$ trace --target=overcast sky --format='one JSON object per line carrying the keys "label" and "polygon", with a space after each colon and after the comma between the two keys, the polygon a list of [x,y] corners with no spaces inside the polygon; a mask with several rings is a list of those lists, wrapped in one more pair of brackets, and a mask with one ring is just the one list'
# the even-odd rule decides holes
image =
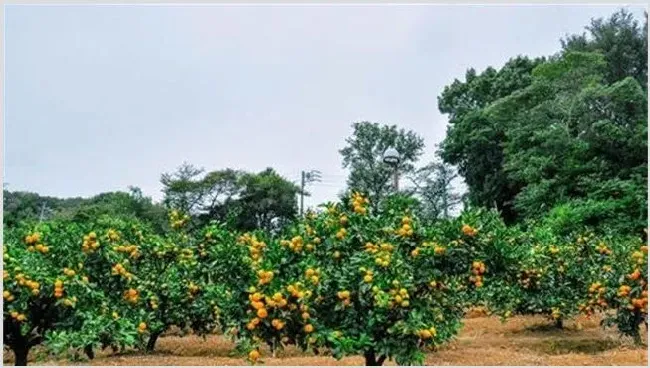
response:
{"label": "overcast sky", "polygon": [[[436,145],[444,138],[447,119],[437,111],[437,97],[445,85],[463,76],[467,68],[499,67],[515,55],[544,56],[559,51],[559,39],[569,33],[580,33],[592,17],[608,16],[617,9],[609,6],[254,6],[7,6],[5,12],[5,72],[4,179],[10,190],[26,190],[54,196],[88,196],[107,191],[124,190],[130,185],[140,186],[146,195],[161,199],[160,173],[173,170],[184,161],[212,170],[229,167],[257,172],[271,165],[288,179],[299,181],[301,169],[319,169],[324,182],[310,188],[314,196],[306,200],[307,206],[332,199],[344,187],[345,175],[338,150],[343,147],[352,122],[364,120],[393,124],[422,134],[428,150],[423,160],[431,160]],[[641,21],[644,8],[629,7]]]}

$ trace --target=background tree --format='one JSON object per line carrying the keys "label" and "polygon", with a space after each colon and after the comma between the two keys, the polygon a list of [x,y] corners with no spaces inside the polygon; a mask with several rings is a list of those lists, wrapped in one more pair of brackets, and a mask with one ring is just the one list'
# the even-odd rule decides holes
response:
{"label": "background tree", "polygon": [[[515,208],[525,217],[540,217],[556,205],[570,201],[582,209],[581,214],[573,213],[574,219],[581,224],[595,226],[603,222],[622,231],[641,231],[645,225],[645,203],[647,160],[646,156],[647,112],[647,99],[642,87],[631,77],[610,85],[602,85],[605,66],[601,53],[566,53],[560,60],[540,66],[535,73],[536,81],[516,96],[505,98],[491,110],[494,118],[515,121],[505,144],[506,170],[510,178],[522,186],[515,199]],[[536,102],[522,109],[523,99]]]}
{"label": "background tree", "polygon": [[204,169],[196,167],[188,163],[184,162],[174,173],[163,173],[160,180],[163,187],[164,200],[163,201],[166,207],[176,209],[184,213],[195,214],[201,209],[199,207],[205,195],[206,189],[201,176],[204,172]]}
{"label": "background tree", "polygon": [[343,167],[349,169],[350,173],[346,183],[349,188],[367,193],[373,201],[379,200],[391,192],[393,168],[383,163],[383,154],[389,147],[393,147],[400,153],[401,159],[398,169],[401,175],[407,175],[413,173],[415,163],[423,152],[424,142],[422,138],[414,132],[398,128],[394,125],[390,126],[367,122],[352,123],[353,133],[346,141],[347,145],[339,151],[343,158]]}
{"label": "background tree", "polygon": [[164,231],[167,227],[167,220],[166,209],[162,206],[158,204],[154,204],[150,197],[144,197],[140,189],[136,187],[130,187],[128,192],[111,192],[103,193],[83,201],[78,206],[62,210],[57,217],[65,219],[69,219],[84,222],[104,216],[108,216],[126,219],[139,220],[151,226],[158,232]]}
{"label": "background tree", "polygon": [[294,219],[297,213],[296,197],[300,188],[282,177],[270,168],[256,174],[230,169],[212,171],[205,174],[203,169],[199,169],[185,162],[174,174],[163,174],[161,181],[164,187],[165,198],[164,203],[171,208],[177,208],[193,216],[198,226],[207,224],[211,221],[226,222],[232,227],[241,230],[266,229],[274,229]]}
{"label": "background tree", "polygon": [[417,170],[411,178],[414,187],[413,194],[420,199],[423,219],[432,220],[440,218],[448,218],[450,214],[462,201],[462,196],[458,193],[454,191],[453,181],[459,176],[452,166],[439,161],[435,161]]}
{"label": "background tree", "polygon": [[629,76],[635,78],[640,85],[647,89],[647,75],[648,51],[647,37],[648,33],[647,24],[647,12],[645,12],[645,21],[642,29],[630,12],[625,9],[621,9],[606,20],[601,18],[592,20],[590,25],[584,28],[589,32],[578,35],[571,35],[561,41],[563,52],[581,51],[586,52],[598,52],[603,54],[608,67],[605,72],[605,79],[609,84],[623,79]]}
{"label": "background tree", "polygon": [[133,219],[137,218],[153,227],[157,231],[163,231],[166,226],[166,209],[160,205],[153,203],[152,198],[144,196],[138,187],[130,187],[128,192],[111,192],[101,193],[90,198],[61,198],[41,196],[36,193],[4,191],[3,213],[5,226],[12,228],[24,221],[29,222],[39,221],[43,212],[43,220],[64,219],[72,219],[80,221],[86,221],[103,216],[109,216]]}
{"label": "background tree", "polygon": [[10,191],[5,189],[3,192],[3,221],[5,226],[14,227],[23,221],[34,221],[39,219],[41,212],[45,207],[46,219],[48,219],[64,209],[77,207],[85,200],[81,198],[76,198],[64,199],[46,196],[41,196],[36,193],[21,191]]}
{"label": "background tree", "polygon": [[238,198],[234,203],[237,209],[237,228],[244,231],[257,229],[274,230],[280,229],[296,218],[298,212],[297,197],[301,188],[277,174],[272,168],[268,168],[257,174],[244,174],[239,182],[242,188]]}
{"label": "background tree", "polygon": [[446,136],[441,145],[440,154],[445,162],[456,166],[468,187],[468,199],[471,205],[498,209],[507,222],[512,222],[516,217],[513,207],[512,201],[519,188],[507,178],[503,168],[504,155],[501,143],[505,138],[508,122],[496,122],[485,117],[481,110],[491,103],[529,85],[532,80],[532,70],[544,60],[521,57],[510,59],[500,71],[490,67],[478,76],[474,69],[468,69],[464,82],[456,80],[444,89],[438,99],[439,111],[450,116]]}
{"label": "background tree", "polygon": [[509,223],[532,218],[543,218],[568,231],[566,219],[573,218],[573,224],[613,227],[620,231],[637,231],[643,227],[647,217],[644,210],[647,199],[647,82],[647,36],[626,11],[620,11],[607,20],[593,20],[589,29],[590,35],[571,36],[562,41],[563,51],[547,59],[530,60],[523,57],[512,59],[499,71],[489,68],[478,77],[472,68],[467,73],[465,82],[456,81],[445,89],[439,99],[440,112],[449,113],[450,121],[447,136],[441,146],[441,155],[447,163],[456,164],[469,188],[470,205],[498,208]]}

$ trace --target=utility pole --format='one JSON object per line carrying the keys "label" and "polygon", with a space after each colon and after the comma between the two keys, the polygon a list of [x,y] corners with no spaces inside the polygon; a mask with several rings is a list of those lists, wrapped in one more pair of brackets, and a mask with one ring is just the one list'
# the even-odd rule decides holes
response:
{"label": "utility pole", "polygon": [[313,182],[320,181],[320,175],[321,175],[320,171],[313,170],[306,172],[303,170],[301,173],[301,180],[300,203],[300,216],[302,216],[304,212],[304,198],[305,188],[306,184]]}
{"label": "utility pole", "polygon": [[300,201],[300,216],[304,215],[303,214],[304,206],[304,197],[305,177],[305,170],[301,171],[301,182]]}

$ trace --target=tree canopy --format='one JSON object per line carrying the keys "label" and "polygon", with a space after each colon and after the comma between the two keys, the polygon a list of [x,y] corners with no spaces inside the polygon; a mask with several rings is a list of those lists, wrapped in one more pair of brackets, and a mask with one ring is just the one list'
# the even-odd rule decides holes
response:
{"label": "tree canopy", "polygon": [[232,227],[242,230],[264,229],[268,230],[280,227],[297,216],[297,196],[300,191],[299,187],[285,179],[270,167],[259,173],[249,173],[232,169],[217,170],[205,173],[203,169],[184,163],[173,173],[166,173],[161,176],[165,205],[193,215],[199,226],[213,221],[226,222]]}
{"label": "tree canopy", "polygon": [[36,193],[4,190],[4,200],[3,207],[4,225],[10,228],[16,227],[22,222],[56,219],[66,219],[84,221],[103,216],[110,216],[120,218],[138,219],[148,224],[158,231],[162,231],[167,225],[167,217],[165,208],[158,204],[153,203],[152,199],[144,196],[139,188],[131,187],[127,193],[119,191],[102,193],[89,198],[61,198],[41,196]]}
{"label": "tree canopy", "polygon": [[347,182],[348,187],[367,193],[374,200],[379,200],[391,192],[391,180],[394,169],[383,162],[383,156],[388,148],[395,148],[400,155],[400,161],[397,168],[401,176],[413,173],[417,160],[423,152],[424,140],[415,132],[398,129],[396,125],[391,126],[368,122],[358,122],[352,124],[353,132],[351,136],[346,139],[346,146],[339,151],[343,158],[343,167],[349,169],[350,173]]}
{"label": "tree canopy", "polygon": [[439,98],[439,110],[449,115],[448,133],[441,146],[441,155],[445,162],[457,165],[469,188],[468,198],[473,205],[497,208],[507,222],[515,222],[571,214],[575,222],[595,226],[605,225],[625,231],[640,231],[646,224],[647,177],[647,19],[643,32],[628,12],[621,10],[607,20],[596,19],[588,28],[590,35],[573,35],[562,41],[563,51],[548,58],[530,59],[520,56],[512,59],[499,71],[489,68],[477,76],[473,69],[468,70],[465,82],[455,81],[445,89]]}

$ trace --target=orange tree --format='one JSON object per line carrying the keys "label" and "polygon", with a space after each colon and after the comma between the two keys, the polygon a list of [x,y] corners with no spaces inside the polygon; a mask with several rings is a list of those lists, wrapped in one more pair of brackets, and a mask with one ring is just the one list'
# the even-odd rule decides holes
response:
{"label": "orange tree", "polygon": [[436,233],[440,239],[458,252],[480,255],[480,259],[472,265],[470,274],[467,278],[468,283],[459,286],[457,292],[463,294],[461,300],[465,309],[476,307],[486,308],[489,314],[498,310],[506,310],[502,307],[512,304],[512,300],[516,300],[516,290],[511,285],[516,282],[516,277],[518,270],[518,264],[528,250],[522,239],[522,232],[516,227],[506,226],[497,212],[480,209],[473,209],[462,212],[458,218],[444,220],[436,222],[430,231]]}
{"label": "orange tree", "polygon": [[173,232],[161,235],[153,234],[147,227],[135,221],[104,217],[86,223],[80,222],[54,221],[34,226],[28,225],[5,232],[4,263],[4,302],[5,344],[13,349],[18,363],[26,363],[26,354],[33,345],[45,342],[49,352],[56,354],[71,353],[77,358],[81,350],[91,359],[95,349],[111,347],[114,351],[136,346],[152,351],[160,334],[170,327],[191,328],[195,333],[204,334],[213,330],[222,315],[219,308],[228,298],[216,271],[222,263],[210,257],[206,243],[223,242],[230,233],[221,228],[212,227],[205,235],[205,242],[199,244],[192,234],[184,230],[188,218],[173,211],[170,216]]}
{"label": "orange tree", "polygon": [[579,314],[592,315],[597,311],[605,313],[604,324],[615,324],[622,333],[639,340],[638,326],[647,319],[647,283],[645,273],[648,258],[643,253],[647,248],[635,246],[640,240],[622,236],[606,235],[597,236],[588,231],[578,235],[559,236],[546,227],[529,226],[528,230],[508,240],[511,244],[505,251],[511,254],[509,271],[500,275],[487,300],[491,311],[497,313],[506,318],[514,314],[542,314],[555,322],[557,327],[562,327],[562,322]]}
{"label": "orange tree", "polygon": [[410,210],[412,203],[407,198],[391,197],[375,208],[370,207],[367,199],[359,193],[355,193],[341,203],[331,204],[320,214],[309,213],[305,220],[296,224],[281,240],[248,234],[238,240],[247,254],[243,260],[250,268],[240,276],[248,284],[247,293],[242,293],[237,303],[245,307],[238,313],[244,316],[237,327],[239,342],[249,350],[249,358],[253,363],[260,358],[259,343],[265,343],[274,348],[281,348],[287,344],[294,344],[303,349],[320,348],[337,358],[347,355],[362,354],[367,365],[381,365],[389,358],[400,364],[421,363],[424,357],[423,350],[433,349],[455,337],[460,327],[466,293],[458,292],[464,288],[480,288],[491,267],[482,261],[488,257],[475,241],[481,230],[471,224],[462,224],[460,219],[443,231],[423,227],[418,219]]}
{"label": "orange tree", "polygon": [[[222,224],[212,223],[202,229],[199,235],[197,250],[200,268],[197,278],[203,284],[211,288],[213,297],[207,298],[211,310],[209,314],[214,320],[213,324],[219,327],[235,339],[238,335],[238,328],[241,321],[246,317],[245,310],[241,306],[241,300],[248,298],[248,288],[255,276],[251,272],[251,257],[256,258],[261,254],[257,252],[267,245],[250,234],[238,240],[238,234],[229,230]],[[242,244],[250,244],[250,248],[242,245]]]}
{"label": "orange tree", "polygon": [[[606,315],[603,321],[603,325],[616,325],[619,331],[624,335],[632,337],[637,344],[642,344],[639,328],[641,323],[645,323],[647,330],[648,294],[648,276],[647,272],[648,264],[647,245],[641,245],[640,239],[618,238],[614,254],[609,264],[605,266],[607,272],[603,272],[595,283],[591,285],[588,290],[589,300],[582,308],[587,313],[592,313],[597,310],[604,311]],[[599,300],[605,300],[607,308],[603,308]]]}
{"label": "orange tree", "polygon": [[148,311],[150,316],[150,334],[145,348],[148,352],[153,350],[159,336],[171,326],[176,326],[182,329],[191,328],[193,332],[202,335],[213,331],[219,324],[219,319],[222,315],[220,307],[228,298],[225,287],[220,281],[219,263],[210,257],[209,244],[222,241],[230,235],[227,231],[219,227],[213,226],[203,234],[195,234],[185,230],[188,218],[173,210],[170,214],[172,231],[164,236],[149,240],[150,245],[143,257],[143,264],[138,270],[137,277],[141,280],[142,288],[141,292],[143,303],[142,307]]}
{"label": "orange tree", "polygon": [[[599,292],[599,286],[593,283],[603,274],[612,271],[611,264],[613,249],[602,240],[589,233],[577,237],[556,235],[546,227],[531,226],[516,239],[522,244],[508,251],[515,251],[520,255],[517,261],[513,263],[515,274],[510,273],[505,282],[501,285],[499,302],[493,304],[493,309],[504,317],[508,317],[513,314],[538,314],[546,316],[559,328],[563,326],[563,321],[585,311],[590,297],[587,291],[592,284],[594,291]],[[607,301],[602,297],[591,300],[601,308],[607,307]]]}
{"label": "orange tree", "polygon": [[[153,312],[147,308],[148,301],[143,294],[148,284],[142,276],[149,262],[148,256],[159,237],[154,234],[145,226],[140,223],[113,218],[105,218],[89,225],[93,231],[83,236],[82,250],[86,257],[86,263],[91,282],[104,293],[109,301],[97,307],[104,323],[97,327],[87,327],[98,332],[98,336],[87,350],[87,354],[92,358],[91,350],[98,347],[102,348],[111,347],[115,350],[133,346],[142,347],[150,334]],[[76,335],[83,335],[85,330],[81,328],[67,335],[67,339],[61,341],[61,346],[74,346],[74,341],[79,341]],[[129,326],[119,341],[114,341],[114,337],[119,333],[116,329],[122,325]]]}
{"label": "orange tree", "polygon": [[[110,305],[110,299],[98,285],[98,274],[88,264],[89,256],[83,249],[88,248],[94,252],[102,249],[102,242],[96,232],[89,232],[88,241],[83,241],[82,236],[88,229],[78,224],[63,222],[53,222],[36,225],[26,225],[5,231],[3,253],[4,344],[13,349],[17,365],[26,365],[29,349],[44,342],[55,351],[78,347],[91,350],[92,345],[102,337],[102,331],[108,328],[102,321],[103,311],[101,307]],[[128,319],[115,325],[111,331],[110,341],[128,345],[135,335],[135,326]],[[57,342],[66,341],[68,336],[76,336],[63,344]]]}

